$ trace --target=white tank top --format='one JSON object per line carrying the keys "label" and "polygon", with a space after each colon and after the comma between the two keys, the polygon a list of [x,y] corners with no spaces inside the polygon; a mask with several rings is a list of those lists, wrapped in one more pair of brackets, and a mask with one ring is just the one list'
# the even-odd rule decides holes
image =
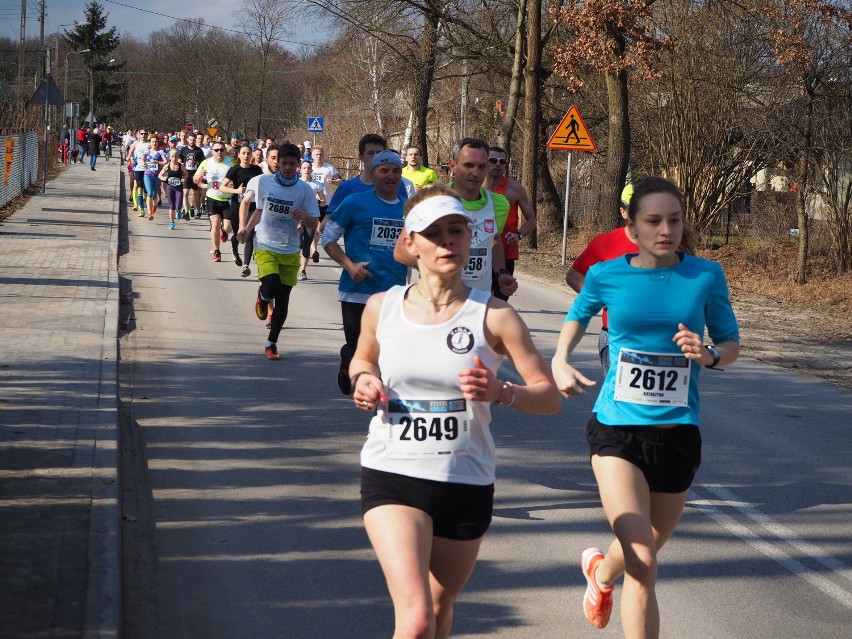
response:
{"label": "white tank top", "polygon": [[464,399],[458,380],[458,371],[474,366],[474,355],[478,355],[484,365],[496,375],[503,357],[492,349],[485,339],[484,324],[489,293],[471,289],[469,297],[455,316],[444,323],[433,325],[416,324],[405,315],[404,302],[407,286],[396,286],[386,291],[375,336],[380,346],[379,365],[388,400],[387,410],[381,410],[371,419],[368,437],[361,454],[362,467],[429,480],[487,486],[495,482],[495,451],[490,429],[490,406],[488,402],[470,402]]}
{"label": "white tank top", "polygon": [[498,230],[492,194],[485,190],[486,204],[480,210],[472,210],[466,207],[466,214],[475,219],[476,223],[472,226],[471,249],[468,264],[464,271],[463,280],[469,287],[491,293],[492,282],[493,242]]}

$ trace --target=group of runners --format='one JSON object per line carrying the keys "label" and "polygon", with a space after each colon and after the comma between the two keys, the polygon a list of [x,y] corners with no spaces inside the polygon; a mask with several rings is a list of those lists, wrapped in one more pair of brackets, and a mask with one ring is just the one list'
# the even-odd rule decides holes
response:
{"label": "group of runners", "polygon": [[[452,181],[442,185],[434,171],[422,166],[416,146],[398,155],[379,134],[364,135],[357,148],[362,172],[345,182],[317,147],[287,143],[258,146],[261,154],[238,141],[171,139],[167,156],[143,129],[124,144],[148,204],[139,214],[153,219],[159,199],[158,180],[167,184],[171,221],[204,210],[209,217],[213,259],[219,262],[222,243],[230,239],[235,262],[247,277],[253,257],[259,283],[254,305],[257,319],[269,321],[265,357],[279,360],[278,340],[287,316],[292,289],[305,277],[308,260],[319,261],[316,241],[342,269],[338,290],[344,336],[337,373],[338,387],[369,415],[369,434],[361,452],[363,520],[394,604],[395,637],[448,637],[452,625],[454,602],[471,574],[492,516],[496,458],[490,426],[493,403],[531,414],[556,414],[564,398],[587,392],[597,384],[572,364],[572,356],[593,316],[606,312],[599,345],[604,376],[586,432],[590,459],[605,515],[616,537],[604,551],[590,547],[580,553],[586,618],[597,629],[608,625],[616,580],[622,579],[621,618],[625,638],[658,638],[660,618],[655,592],[658,552],[675,531],[701,459],[698,379],[703,368],[717,369],[737,360],[739,336],[724,274],[719,264],[694,256],[678,187],[668,180],[651,176],[628,186],[622,193],[623,228],[595,239],[567,272],[566,282],[579,293],[567,314],[549,367],[509,299],[519,287],[514,272],[518,243],[536,227],[535,210],[521,185],[506,177],[507,153],[473,137],[455,143],[449,163]],[[504,357],[510,360],[524,383],[515,384],[498,375]]]}

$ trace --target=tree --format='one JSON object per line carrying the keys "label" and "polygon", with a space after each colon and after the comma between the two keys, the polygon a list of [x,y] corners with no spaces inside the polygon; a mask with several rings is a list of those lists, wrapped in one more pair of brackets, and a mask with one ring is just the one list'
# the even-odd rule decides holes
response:
{"label": "tree", "polygon": [[606,214],[598,220],[601,226],[613,228],[621,223],[618,212],[619,194],[626,178],[630,157],[631,133],[628,108],[628,74],[639,80],[658,76],[654,65],[662,51],[671,46],[670,42],[655,35],[651,6],[655,0],[634,1],[626,0],[571,0],[553,11],[554,19],[559,23],[565,38],[553,46],[554,70],[566,78],[569,90],[574,91],[582,87],[582,72],[596,72],[604,75],[606,82],[609,121],[601,209]]}
{"label": "tree", "polygon": [[807,283],[810,222],[808,204],[814,190],[812,177],[819,169],[817,148],[820,126],[818,114],[826,102],[831,100],[837,75],[848,70],[852,14],[847,1],[821,2],[814,0],[757,0],[752,10],[765,17],[764,37],[771,43],[783,80],[794,93],[792,99],[784,101],[781,109],[776,109],[775,114],[780,131],[787,132],[786,147],[791,159],[793,178],[797,186],[797,221],[799,232],[799,242],[795,281],[801,285]]}
{"label": "tree", "polygon": [[667,27],[667,34],[678,44],[662,54],[659,66],[660,78],[643,83],[643,91],[634,95],[632,114],[636,131],[632,162],[633,174],[649,173],[667,176],[677,182],[683,191],[685,216],[700,235],[711,228],[729,204],[752,189],[751,180],[777,152],[777,142],[760,124],[764,119],[764,99],[774,95],[764,85],[771,72],[765,61],[764,49],[757,35],[760,24],[748,11],[731,6],[724,0],[698,3],[673,3],[659,7],[658,18]]}
{"label": "tree", "polygon": [[260,56],[261,64],[260,82],[257,97],[258,111],[256,133],[258,139],[263,133],[262,128],[264,100],[267,72],[271,50],[275,42],[286,33],[286,29],[288,13],[285,5],[277,0],[247,0],[243,9],[245,33]]}
{"label": "tree", "polygon": [[115,72],[123,68],[122,64],[115,65],[104,62],[119,45],[120,41],[115,26],[106,31],[108,13],[104,13],[104,8],[97,1],[91,1],[84,10],[85,22],[81,24],[76,21],[74,29],[64,33],[63,37],[68,46],[75,51],[90,50],[82,55],[88,70],[89,96],[82,101],[83,112],[90,111],[97,120],[96,106],[108,113],[114,113],[114,107],[120,103],[122,90],[120,84],[113,81],[112,77]]}

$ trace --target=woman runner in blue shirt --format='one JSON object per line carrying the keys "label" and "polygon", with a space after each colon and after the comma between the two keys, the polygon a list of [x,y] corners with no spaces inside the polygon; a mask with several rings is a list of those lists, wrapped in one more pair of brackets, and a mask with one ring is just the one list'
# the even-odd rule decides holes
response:
{"label": "woman runner in blue shirt", "polygon": [[[638,245],[638,252],[594,265],[587,273],[584,287],[576,299],[563,326],[551,367],[558,387],[566,398],[584,391],[595,384],[570,365],[568,359],[582,337],[589,321],[604,305],[608,308],[611,366],[604,381],[586,431],[592,466],[606,517],[616,536],[605,555],[595,547],[584,550],[581,564],[587,583],[583,604],[588,621],[600,629],[609,623],[615,580],[624,574],[621,615],[625,638],[656,639],[659,635],[659,612],[655,592],[658,551],[674,532],[684,509],[688,491],[701,460],[698,379],[701,368],[732,364],[739,355],[739,330],[728,297],[727,283],[720,264],[678,252],[684,229],[682,193],[671,181],[652,176],[637,183],[628,208],[628,227]],[[705,327],[714,344],[703,344]]]}

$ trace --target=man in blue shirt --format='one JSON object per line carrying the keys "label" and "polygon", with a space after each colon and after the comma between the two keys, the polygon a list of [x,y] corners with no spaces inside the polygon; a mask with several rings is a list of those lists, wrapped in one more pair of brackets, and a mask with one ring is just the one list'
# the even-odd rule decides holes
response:
{"label": "man in blue shirt", "polygon": [[[387,149],[387,142],[383,136],[373,133],[363,135],[358,144],[358,157],[361,168],[360,173],[354,177],[343,181],[338,186],[328,205],[327,213],[333,214],[346,197],[355,193],[373,190],[373,180],[370,168],[373,157],[378,153]],[[397,194],[402,198],[410,197],[411,193],[405,186],[406,179],[401,179]]]}
{"label": "man in blue shirt", "polygon": [[[338,386],[343,394],[352,394],[348,367],[357,346],[364,306],[371,295],[405,283],[406,267],[393,259],[393,250],[403,226],[403,209],[406,198],[399,195],[402,166],[401,158],[396,152],[386,150],[375,154],[369,164],[373,189],[351,194],[341,202],[328,221],[323,232],[322,245],[328,255],[344,269],[340,279],[338,299],[341,303],[343,325],[346,343],[341,349],[341,360],[338,375]],[[337,242],[344,237],[345,251]]]}

